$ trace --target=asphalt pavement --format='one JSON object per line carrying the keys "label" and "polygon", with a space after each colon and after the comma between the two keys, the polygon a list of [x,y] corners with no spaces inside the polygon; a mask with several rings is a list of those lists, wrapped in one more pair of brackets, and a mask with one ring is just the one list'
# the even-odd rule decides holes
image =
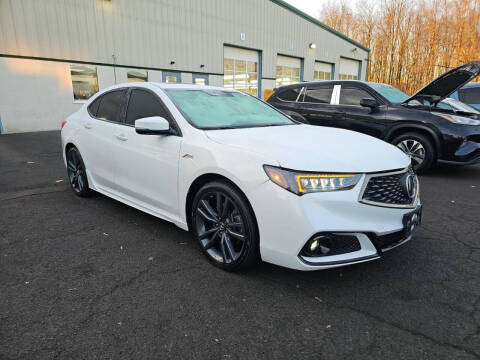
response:
{"label": "asphalt pavement", "polygon": [[421,176],[421,195],[424,205],[423,224],[412,241],[389,252],[379,260],[333,270],[301,272],[264,264],[245,274],[228,273],[214,267],[205,259],[190,234],[170,224],[101,195],[85,199],[76,197],[69,188],[61,156],[59,132],[0,135],[0,359],[391,359],[479,359],[480,353],[480,166],[458,167],[443,166]]}

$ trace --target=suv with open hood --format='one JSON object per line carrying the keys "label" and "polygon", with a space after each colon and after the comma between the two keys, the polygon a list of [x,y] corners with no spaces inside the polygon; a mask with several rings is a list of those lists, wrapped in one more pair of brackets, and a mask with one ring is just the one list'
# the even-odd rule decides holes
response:
{"label": "suv with open hood", "polygon": [[480,62],[470,62],[443,74],[411,96],[387,84],[358,81],[325,81],[301,83],[280,87],[275,90],[268,102],[296,120],[314,125],[342,128],[364,133],[384,140],[397,146],[410,156],[415,170],[420,171],[429,168],[437,162],[453,164],[471,164],[480,162],[480,121],[469,113],[451,109],[441,105],[441,101],[480,74]]}

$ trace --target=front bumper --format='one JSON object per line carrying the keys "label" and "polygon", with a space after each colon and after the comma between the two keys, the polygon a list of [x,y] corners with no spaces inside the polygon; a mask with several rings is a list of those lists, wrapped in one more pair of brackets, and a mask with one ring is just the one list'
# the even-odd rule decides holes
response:
{"label": "front bumper", "polygon": [[[420,204],[419,200],[413,208],[394,208],[375,206],[361,203],[358,201],[365,179],[365,175],[352,190],[309,194],[298,196],[283,189],[270,181],[266,182],[252,193],[249,197],[257,219],[260,235],[260,250],[263,261],[294,269],[303,270],[313,270],[330,268],[372,260],[380,257],[383,252],[400,245],[411,239],[411,232],[405,233],[404,217],[415,210]],[[300,255],[302,249],[308,240],[318,233],[340,234],[350,234],[356,236],[360,244],[359,250],[343,254],[310,258]],[[381,246],[381,240],[388,242],[388,246]]]}
{"label": "front bumper", "polygon": [[449,124],[448,127],[442,130],[443,136],[443,147],[441,152],[441,156],[437,162],[454,165],[470,165],[480,163],[480,125],[471,125]]}

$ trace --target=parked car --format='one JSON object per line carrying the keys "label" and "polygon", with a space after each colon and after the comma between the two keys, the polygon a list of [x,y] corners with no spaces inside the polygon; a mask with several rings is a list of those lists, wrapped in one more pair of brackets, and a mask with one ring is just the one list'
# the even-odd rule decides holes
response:
{"label": "parked car", "polygon": [[300,270],[316,270],[361,262],[377,258],[384,252],[409,240],[413,231],[420,221],[421,211],[417,178],[410,167],[410,159],[396,147],[366,135],[338,129],[317,127],[298,123],[259,99],[233,90],[195,85],[144,83],[131,83],[112,87],[98,93],[79,110],[64,121],[61,134],[64,158],[69,180],[74,193],[79,196],[86,196],[93,190],[191,231],[208,259],[221,268],[234,271],[247,268],[260,260]]}
{"label": "parked car", "polygon": [[469,105],[480,111],[480,82],[472,82],[474,83],[469,83],[465,85],[450,95],[451,97]]}
{"label": "parked car", "polygon": [[456,99],[450,97],[443,100],[436,105],[437,108],[442,109],[451,110],[457,115],[469,117],[475,119],[480,119],[480,112],[475,108]]}
{"label": "parked car", "polygon": [[399,147],[412,158],[413,167],[418,171],[428,169],[437,162],[452,164],[472,164],[480,162],[480,121],[437,106],[438,103],[464,84],[480,74],[480,62],[471,62],[445,73],[411,96],[389,85],[359,81],[326,81],[302,83],[280,87],[275,90],[268,102],[293,118],[309,124],[347,129],[367,134],[382,139]]}

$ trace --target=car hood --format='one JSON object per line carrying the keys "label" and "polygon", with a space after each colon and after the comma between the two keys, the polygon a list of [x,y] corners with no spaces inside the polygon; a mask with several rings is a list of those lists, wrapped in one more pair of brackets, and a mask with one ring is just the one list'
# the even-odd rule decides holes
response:
{"label": "car hood", "polygon": [[240,129],[211,130],[205,131],[209,138],[218,143],[236,147],[245,152],[255,152],[284,168],[305,171],[340,172],[352,172],[359,173],[374,172],[405,168],[410,164],[410,158],[397,148],[392,145],[373,137],[352,131],[333,128],[300,124],[302,125],[260,127]]}
{"label": "car hood", "polygon": [[403,103],[408,103],[409,101],[417,99],[417,100],[426,99],[431,103],[437,103],[448,96],[467,83],[472,80],[480,74],[480,62],[470,62],[449,71],[441,75],[418,91]]}

